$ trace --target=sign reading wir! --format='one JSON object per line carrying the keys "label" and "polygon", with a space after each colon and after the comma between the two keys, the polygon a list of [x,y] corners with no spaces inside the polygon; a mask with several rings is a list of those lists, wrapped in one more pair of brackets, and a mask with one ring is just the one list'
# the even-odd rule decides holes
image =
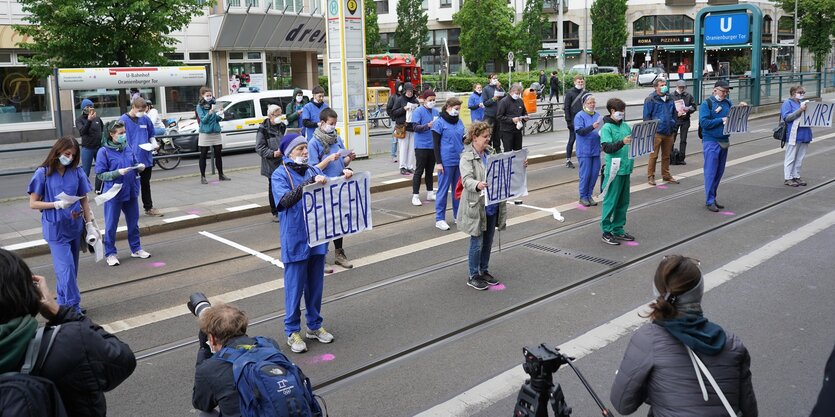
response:
{"label": "sign reading wir!", "polygon": [[744,44],[749,42],[750,33],[749,17],[747,13],[735,13],[737,14],[714,15],[706,17],[704,21],[704,45],[717,45]]}

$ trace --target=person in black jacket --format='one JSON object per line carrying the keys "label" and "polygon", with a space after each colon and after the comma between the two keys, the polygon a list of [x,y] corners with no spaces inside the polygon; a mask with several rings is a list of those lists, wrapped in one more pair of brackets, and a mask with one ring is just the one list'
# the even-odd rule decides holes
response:
{"label": "person in black jacket", "polygon": [[[200,416],[217,416],[216,410],[224,417],[237,417],[241,415],[240,408],[240,397],[236,388],[235,383],[232,364],[214,355],[224,347],[232,347],[253,345],[257,342],[246,334],[248,322],[246,314],[235,306],[226,304],[218,304],[207,309],[201,313],[199,318],[200,326],[199,338],[200,342],[197,357],[192,403],[195,408],[204,412]],[[278,341],[269,339],[276,349],[280,350]]]}
{"label": "person in black jacket", "polygon": [[261,175],[267,177],[269,186],[268,191],[268,198],[273,218],[272,222],[278,222],[278,212],[272,191],[272,185],[271,178],[273,171],[280,165],[282,157],[279,148],[279,144],[285,133],[289,118],[281,118],[282,112],[280,106],[273,104],[267,108],[267,117],[259,127],[256,136],[256,151],[261,158]]}
{"label": "person in black jacket", "polygon": [[[88,99],[84,99],[81,104],[82,114],[76,119],[76,126],[80,133],[82,141],[81,146],[81,166],[89,180],[91,167],[102,141],[103,122],[94,109],[93,102]],[[95,189],[98,193],[101,188],[101,181],[96,177],[95,184]]]}
{"label": "person in black jacket", "polygon": [[686,82],[679,79],[676,83],[676,89],[672,94],[674,102],[682,101],[685,113],[681,115],[677,114],[673,142],[676,140],[675,135],[680,138],[679,148],[680,154],[679,159],[670,162],[673,165],[686,165],[684,160],[686,151],[688,130],[690,126],[690,117],[696,110],[694,97],[686,90]]}
{"label": "person in black jacket", "polygon": [[576,115],[584,109],[580,99],[585,93],[585,80],[583,74],[578,74],[573,77],[574,87],[566,92],[564,100],[564,114],[569,132],[569,136],[565,156],[566,161],[565,166],[569,168],[574,168],[574,164],[571,161],[576,136],[573,123]]}
{"label": "person in black jacket", "polygon": [[528,117],[521,95],[522,87],[520,84],[515,84],[510,87],[509,95],[499,102],[496,117],[500,124],[501,136],[504,151],[508,152],[512,150],[521,150],[523,137],[522,132],[524,122]]}
{"label": "person in black jacket", "polygon": [[136,366],[135,357],[129,346],[93,322],[87,317],[68,306],[59,306],[53,297],[44,277],[34,275],[24,261],[12,252],[0,249],[0,336],[0,373],[19,371],[24,362],[24,355],[38,328],[37,313],[47,320],[43,341],[55,340],[37,375],[52,381],[57,388],[69,416],[76,417],[93,417],[106,416],[106,404],[104,392],[114,389],[132,374]]}
{"label": "person in black jacket", "polygon": [[403,175],[414,174],[416,164],[415,157],[414,134],[414,127],[411,120],[412,112],[419,107],[419,102],[417,97],[414,92],[414,87],[411,82],[406,82],[403,86],[403,94],[397,98],[390,114],[396,125],[406,125],[406,137],[398,140],[398,159],[400,167],[400,173]]}
{"label": "person in black jacket", "polygon": [[491,73],[488,78],[489,80],[488,85],[484,87],[482,95],[484,107],[484,120],[491,126],[491,145],[498,154],[502,151],[500,135],[496,115],[498,108],[498,103],[505,95],[505,91],[501,88],[498,77],[495,73]]}
{"label": "person in black jacket", "polygon": [[549,81],[550,85],[550,89],[549,102],[553,100],[555,96],[559,105],[559,97],[561,89],[560,86],[560,80],[558,76],[556,71],[553,71]]}

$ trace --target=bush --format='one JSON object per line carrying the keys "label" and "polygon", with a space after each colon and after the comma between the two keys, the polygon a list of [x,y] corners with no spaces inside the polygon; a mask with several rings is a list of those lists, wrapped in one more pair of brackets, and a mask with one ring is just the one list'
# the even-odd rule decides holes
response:
{"label": "bush", "polygon": [[586,88],[591,91],[598,92],[617,90],[622,90],[626,88],[627,84],[626,79],[622,76],[618,74],[596,74],[598,75],[586,76]]}
{"label": "bush", "polygon": [[328,95],[329,91],[328,78],[327,76],[319,76],[318,79],[319,85],[323,87],[325,91],[325,95]]}
{"label": "bush", "polygon": [[[626,89],[627,84],[625,78],[617,74],[599,74],[586,77],[586,89],[597,92]],[[448,77],[447,90],[454,92],[467,92],[472,90],[473,84],[480,83],[487,86],[487,76],[467,75],[456,75]],[[539,72],[513,72],[512,77],[513,84],[521,82],[523,86],[527,88],[534,82],[538,82]],[[439,76],[435,75],[424,75],[423,79],[424,83],[430,84],[433,88],[437,88],[439,81]],[[576,73],[565,73],[563,92],[567,89],[573,88],[573,77]],[[509,85],[507,73],[502,73],[497,75],[503,87],[507,90]],[[549,91],[547,84],[546,91]],[[548,76],[550,79],[550,72]]]}

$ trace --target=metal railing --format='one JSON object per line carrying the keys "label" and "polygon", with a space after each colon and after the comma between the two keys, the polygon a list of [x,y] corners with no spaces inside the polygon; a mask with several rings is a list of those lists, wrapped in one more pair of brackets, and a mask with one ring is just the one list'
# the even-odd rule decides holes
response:
{"label": "metal railing", "polygon": [[[821,72],[810,72],[766,74],[760,78],[760,105],[776,104],[781,103],[789,96],[789,91],[792,86],[801,85],[805,88],[807,97],[821,97],[825,88],[835,87],[835,70],[825,70]],[[733,88],[727,97],[735,104],[742,101],[751,102],[754,86],[754,79],[747,77],[723,77]],[[714,82],[720,79],[719,77],[704,78],[701,87],[701,102],[712,94]]]}

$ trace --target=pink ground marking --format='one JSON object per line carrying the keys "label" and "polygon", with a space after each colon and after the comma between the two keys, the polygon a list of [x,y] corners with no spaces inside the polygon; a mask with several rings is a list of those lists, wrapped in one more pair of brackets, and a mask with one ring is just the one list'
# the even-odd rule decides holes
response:
{"label": "pink ground marking", "polygon": [[149,264],[153,267],[163,267],[167,265],[165,264],[167,263],[158,261],[159,262],[153,262]]}
{"label": "pink ground marking", "polygon": [[623,243],[625,244],[623,245],[630,246],[639,246],[639,243],[636,241],[628,241]]}
{"label": "pink ground marking", "polygon": [[215,180],[213,181],[209,181],[209,184],[212,185],[217,185],[221,182],[219,180]]}
{"label": "pink ground marking", "polygon": [[500,283],[501,284],[495,285],[497,286],[492,286],[487,289],[490,291],[494,291],[498,292],[499,291],[503,291],[507,288],[506,287],[505,285]]}
{"label": "pink ground marking", "polygon": [[658,185],[654,188],[661,189],[668,189],[668,186],[662,185]]}
{"label": "pink ground marking", "polygon": [[720,214],[728,216],[732,216],[735,215],[735,212],[727,211],[723,211],[718,214]]}
{"label": "pink ground marking", "polygon": [[194,209],[195,210],[191,210],[187,211],[188,214],[197,215],[201,215],[203,211]]}
{"label": "pink ground marking", "polygon": [[581,211],[585,211],[589,208],[580,204],[577,204],[576,209]]}
{"label": "pink ground marking", "polygon": [[325,353],[327,354],[318,355],[308,359],[304,359],[299,362],[306,364],[311,364],[311,365],[320,363],[325,362],[329,362],[335,360],[335,355],[329,353]]}

